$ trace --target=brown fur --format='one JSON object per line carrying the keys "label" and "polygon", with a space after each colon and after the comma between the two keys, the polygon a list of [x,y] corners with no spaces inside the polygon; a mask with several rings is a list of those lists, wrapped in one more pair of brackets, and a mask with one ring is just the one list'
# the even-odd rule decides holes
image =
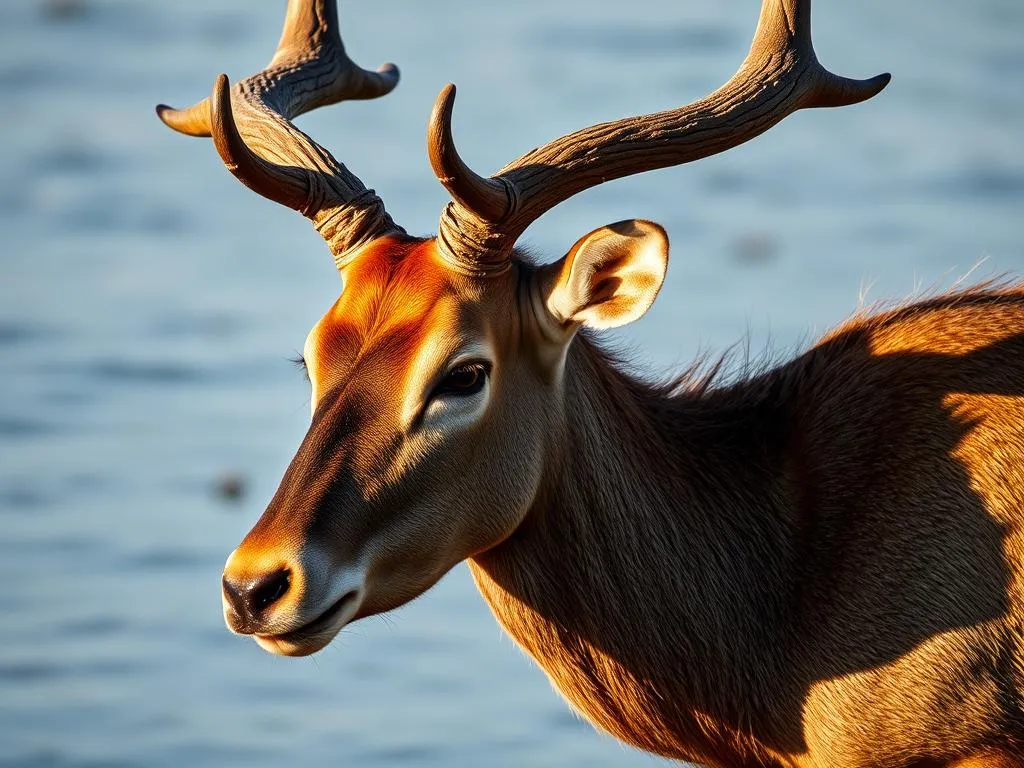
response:
{"label": "brown fur", "polygon": [[349,287],[306,339],[313,408],[311,426],[263,517],[227,560],[222,584],[226,622],[276,654],[305,655],[320,650],[350,621],[399,606],[420,594],[456,563],[469,557],[479,585],[501,621],[587,719],[638,747],[715,766],[821,768],[1004,768],[1024,762],[1024,288],[967,291],[851,322],[787,365],[726,387],[654,388],[623,374],[578,328],[612,328],[642,316],[656,296],[668,265],[665,230],[652,222],[622,221],[588,233],[561,262],[538,269],[509,254],[527,225],[559,202],[607,180],[697,159],[748,141],[795,109],[853,104],[879,93],[889,75],[853,82],[820,68],[811,46],[809,0],[765,0],[749,54],[733,79],[690,106],[579,130],[521,156],[489,181],[470,175],[451,141],[452,85],[441,92],[427,131],[431,166],[453,198],[442,215],[438,240],[406,238],[375,195],[287,118],[326,103],[384,95],[398,82],[394,65],[362,72],[345,56],[331,0],[290,0],[281,41],[269,67],[230,89],[222,74],[210,99],[184,111],[157,107],[167,125],[193,135],[211,135],[227,167],[247,186],[310,217],[329,245]]}
{"label": "brown fur", "polygon": [[716,766],[876,767],[1024,765],[1024,287],[954,293],[874,316],[856,317],[789,364],[728,386],[658,389],[631,378],[584,336],[573,341],[565,370],[565,416],[548,440],[551,452],[540,490],[526,519],[507,541],[471,560],[474,576],[498,618],[584,716],[617,737],[646,750]]}
{"label": "brown fur", "polygon": [[[433,241],[386,237],[368,248],[343,271],[347,290],[311,333],[307,346],[315,409],[309,431],[266,512],[230,559],[225,572],[240,585],[286,569],[290,588],[244,626],[227,610],[228,625],[257,635],[268,650],[296,655],[317,651],[341,628],[315,629],[317,618],[337,599],[336,574],[355,574],[350,620],[389,610],[422,593],[456,562],[469,557],[476,581],[500,621],[586,719],[632,745],[664,755],[729,768],[1008,768],[1024,760],[1024,286],[978,288],[854,318],[791,362],[726,384],[697,375],[659,387],[636,380],[582,332],[560,339],[536,300],[559,265],[539,269],[519,260],[507,274],[478,280],[452,273],[438,259]],[[453,429],[437,421],[426,432],[407,420],[446,369],[449,354],[483,342],[494,365],[482,414]]]}

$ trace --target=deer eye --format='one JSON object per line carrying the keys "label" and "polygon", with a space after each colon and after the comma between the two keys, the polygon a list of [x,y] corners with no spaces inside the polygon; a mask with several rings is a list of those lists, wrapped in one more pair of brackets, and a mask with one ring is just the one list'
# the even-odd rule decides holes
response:
{"label": "deer eye", "polygon": [[438,385],[433,393],[433,397],[444,396],[453,396],[464,397],[479,393],[486,383],[490,370],[490,364],[483,362],[474,362],[461,365],[451,370]]}

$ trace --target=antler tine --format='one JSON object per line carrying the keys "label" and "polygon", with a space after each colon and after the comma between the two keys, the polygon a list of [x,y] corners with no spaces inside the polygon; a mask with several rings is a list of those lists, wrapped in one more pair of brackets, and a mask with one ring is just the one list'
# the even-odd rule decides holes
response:
{"label": "antler tine", "polygon": [[216,78],[212,93],[208,100],[211,131],[216,149],[227,169],[247,187],[281,204],[299,211],[303,211],[309,191],[307,181],[301,170],[269,163],[250,150],[239,133],[232,111],[230,86],[226,75],[222,74]]}
{"label": "antler tine", "polygon": [[437,99],[428,131],[428,152],[436,175],[454,199],[441,216],[439,238],[449,260],[472,272],[500,271],[506,268],[514,242],[531,223],[555,205],[588,188],[624,176],[694,161],[726,150],[750,140],[801,108],[846,106],[873,97],[885,87],[891,78],[887,73],[863,81],[837,76],[820,65],[813,49],[810,25],[810,0],[763,0],[759,21],[749,53],[733,78],[707,97],[677,109],[595,125],[561,137],[518,158],[489,179],[478,176],[465,165],[455,148],[450,125],[455,90],[448,85]]}
{"label": "antler tine", "polygon": [[428,125],[428,155],[433,171],[441,183],[452,196],[454,201],[474,211],[486,221],[497,222],[504,216],[510,205],[505,186],[497,179],[488,179],[477,175],[464,163],[456,149],[451,128],[451,121],[456,89],[455,84],[448,84],[440,93],[435,103]]}
{"label": "antler tine", "polygon": [[208,98],[204,98],[203,100],[185,109],[176,109],[163,104],[157,105],[156,110],[158,117],[167,125],[178,132],[195,137],[210,137],[210,102]]}
{"label": "antler tine", "polygon": [[391,91],[398,84],[399,72],[393,64],[384,64],[376,73],[358,67],[346,54],[337,27],[336,0],[289,0],[280,42],[268,67],[230,87],[225,75],[218,76],[211,97],[181,111],[162,105],[156,107],[160,119],[173,129],[194,136],[212,136],[219,154],[230,171],[249,188],[310,218],[339,261],[348,250],[389,232],[402,232],[386,212],[381,200],[327,151],[290,122],[294,118],[317,107],[346,100],[377,98]]}

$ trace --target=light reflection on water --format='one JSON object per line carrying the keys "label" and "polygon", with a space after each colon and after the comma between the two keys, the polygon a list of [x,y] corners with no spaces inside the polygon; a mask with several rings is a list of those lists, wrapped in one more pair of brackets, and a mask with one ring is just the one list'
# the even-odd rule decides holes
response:
{"label": "light reflection on water", "polygon": [[[305,222],[246,191],[220,167],[211,145],[171,134],[151,114],[156,101],[182,105],[205,94],[218,71],[240,77],[265,62],[279,30],[281,3],[10,0],[0,27],[0,653],[0,766],[200,766],[341,763],[361,765],[644,765],[658,761],[622,748],[578,721],[494,623],[461,567],[425,597],[389,618],[358,623],[318,657],[300,661],[273,658],[223,629],[216,583],[223,560],[261,510],[304,430],[308,407],[305,385],[287,361],[339,288],[324,247]],[[819,55],[829,67],[857,77],[892,70],[895,81],[878,99],[852,109],[799,114],[751,144],[696,165],[617,182],[570,201],[532,228],[527,241],[554,256],[594,226],[632,215],[665,223],[675,246],[666,288],[650,314],[618,338],[641,348],[639,359],[658,371],[750,335],[752,347],[786,350],[842,319],[861,299],[897,298],[973,274],[1024,273],[1024,44],[1024,7],[1016,0],[986,0],[972,4],[817,0],[815,33]],[[391,58],[403,67],[403,83],[385,100],[329,109],[302,119],[302,125],[345,159],[412,232],[432,232],[445,197],[429,172],[423,148],[424,125],[435,94],[450,79],[461,87],[455,127],[464,156],[483,172],[580,125],[695,99],[727,78],[744,53],[756,10],[754,2],[540,3],[405,2],[342,8],[348,49],[366,66]],[[239,503],[225,504],[210,489],[227,472],[247,478],[249,491]]]}

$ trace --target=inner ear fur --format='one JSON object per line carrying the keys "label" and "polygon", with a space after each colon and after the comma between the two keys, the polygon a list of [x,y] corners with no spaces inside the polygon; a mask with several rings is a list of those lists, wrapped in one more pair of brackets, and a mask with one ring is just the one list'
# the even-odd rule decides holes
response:
{"label": "inner ear fur", "polygon": [[668,261],[668,239],[663,227],[647,220],[626,220],[599,228],[582,237],[561,260],[545,268],[543,291],[547,309],[558,322],[566,326],[584,325],[595,329],[614,328],[636,320],[650,308],[663,283]]}

